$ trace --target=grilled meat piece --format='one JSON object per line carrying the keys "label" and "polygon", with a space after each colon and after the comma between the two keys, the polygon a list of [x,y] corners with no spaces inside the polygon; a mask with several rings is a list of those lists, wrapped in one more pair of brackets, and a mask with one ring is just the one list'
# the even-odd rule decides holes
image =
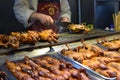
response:
{"label": "grilled meat piece", "polygon": [[9,36],[9,38],[8,45],[13,46],[11,47],[15,49],[19,48],[20,44],[18,39],[14,36]]}
{"label": "grilled meat piece", "polygon": [[78,52],[76,52],[72,50],[63,50],[65,49],[61,50],[61,53],[66,56],[70,57],[70,58],[75,60],[81,62],[84,60],[83,54]]}
{"label": "grilled meat piece", "polygon": [[109,41],[105,41],[103,44],[103,46],[107,47],[109,51],[110,50],[116,50],[120,49],[120,39],[116,39],[116,40]]}
{"label": "grilled meat piece", "polygon": [[49,41],[50,43],[55,42],[57,42],[58,36],[55,32],[50,29],[51,30],[46,30],[42,31],[39,33],[41,40],[45,41]]}
{"label": "grilled meat piece", "polygon": [[117,77],[117,72],[112,69],[113,68],[108,67],[107,69],[101,69],[101,68],[94,70],[97,72],[105,76],[111,78],[109,77],[113,78],[111,77]]}
{"label": "grilled meat piece", "polygon": [[54,31],[50,30],[47,30],[39,32],[35,31],[30,31],[19,33],[21,32],[11,32],[9,36],[8,35],[0,34],[0,47],[3,47],[8,48],[9,46],[15,49],[20,48],[18,47],[22,44],[27,44],[25,43],[30,44],[34,44],[39,41],[47,41],[51,43],[53,42],[57,42],[58,38],[58,33],[57,35]]}
{"label": "grilled meat piece", "polygon": [[5,35],[0,35],[0,46],[3,47],[8,47],[8,46],[9,42],[8,44],[9,40],[9,36]]}
{"label": "grilled meat piece", "polygon": [[14,63],[15,62],[8,61],[7,59],[6,63],[8,70],[12,72],[15,77],[19,80],[90,80],[90,79],[85,70],[84,69],[80,69],[80,70],[73,67],[71,63],[67,62],[66,62],[63,60],[58,60],[47,56],[45,57],[30,58],[26,56],[23,61]]}
{"label": "grilled meat piece", "polygon": [[91,29],[86,26],[82,24],[72,24],[67,27],[73,32],[77,33],[84,32],[85,33],[91,31],[89,30]]}
{"label": "grilled meat piece", "polygon": [[113,51],[104,51],[103,55],[110,58],[115,59],[117,60],[115,61],[120,61],[120,56],[119,52]]}

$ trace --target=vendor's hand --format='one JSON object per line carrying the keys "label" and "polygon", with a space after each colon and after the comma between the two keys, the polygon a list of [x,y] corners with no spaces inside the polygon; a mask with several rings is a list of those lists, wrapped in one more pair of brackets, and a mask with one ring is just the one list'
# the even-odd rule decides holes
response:
{"label": "vendor's hand", "polygon": [[44,25],[46,26],[50,26],[54,24],[54,21],[51,16],[40,13],[34,13],[31,15],[31,19],[39,21]]}
{"label": "vendor's hand", "polygon": [[63,19],[62,17],[60,21],[63,22],[70,22],[70,21],[67,17],[63,17]]}

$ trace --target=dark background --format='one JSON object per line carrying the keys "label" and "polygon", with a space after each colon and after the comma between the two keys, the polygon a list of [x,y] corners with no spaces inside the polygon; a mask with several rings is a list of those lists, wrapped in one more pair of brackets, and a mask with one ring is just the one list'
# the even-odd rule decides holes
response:
{"label": "dark background", "polygon": [[13,9],[14,0],[0,0],[0,33],[8,33],[12,31],[20,31],[24,30],[24,29],[23,25],[19,23],[16,19],[14,14]]}

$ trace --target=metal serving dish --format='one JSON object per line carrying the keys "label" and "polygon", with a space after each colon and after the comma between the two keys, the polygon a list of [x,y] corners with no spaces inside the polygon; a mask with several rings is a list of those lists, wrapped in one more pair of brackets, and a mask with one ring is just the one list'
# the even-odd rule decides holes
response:
{"label": "metal serving dish", "polygon": [[[7,68],[5,63],[3,63],[2,65],[1,63],[0,70],[1,70],[6,72],[8,76],[8,79],[6,80],[17,80],[14,76]],[[39,57],[45,58],[43,57],[47,56],[60,60],[62,59],[56,55],[58,54],[52,53],[47,53],[49,54],[40,55],[42,56],[36,56]],[[76,69],[83,68],[81,66],[75,63],[74,62],[74,66],[72,63],[73,67],[75,67]],[[98,80],[96,79],[92,76],[86,71],[86,72],[88,75],[90,79],[91,80]],[[13,60],[15,61],[11,61],[14,62],[21,62],[23,60]],[[33,57],[31,58],[35,58],[37,57]],[[66,62],[68,61],[64,59]],[[86,69],[85,68],[85,70],[86,70]]]}
{"label": "metal serving dish", "polygon": [[89,75],[90,74],[91,74],[98,77],[100,78],[97,80],[116,80],[116,77],[112,78],[109,78],[104,76],[100,74],[88,67],[87,67],[84,65],[68,57],[63,55],[59,52],[58,53],[57,52],[58,56],[62,57],[61,58],[76,64],[81,65],[79,66],[83,67],[88,71],[90,71]]}

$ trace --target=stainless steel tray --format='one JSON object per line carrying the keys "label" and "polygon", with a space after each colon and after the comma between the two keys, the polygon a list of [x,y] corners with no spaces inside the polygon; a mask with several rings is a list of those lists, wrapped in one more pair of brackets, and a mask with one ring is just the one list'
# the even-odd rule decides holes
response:
{"label": "stainless steel tray", "polygon": [[[6,80],[17,80],[11,72],[6,68],[6,64],[4,62],[2,65],[1,63],[0,70],[1,70],[6,72],[8,76],[8,79]],[[44,57],[47,56],[58,59],[59,60],[61,60],[61,58],[56,56],[58,54],[52,53],[49,53],[42,55],[36,57]],[[71,65],[73,65],[73,67],[75,67],[76,69],[83,68],[81,66],[75,63]],[[88,75],[90,79],[91,80],[98,80],[96,79],[92,76],[86,71],[86,72]],[[18,62],[23,60],[15,60],[12,62]],[[66,60],[65,60],[66,62],[68,61]],[[34,58],[35,58],[35,57],[31,57]],[[85,68],[85,70],[86,70],[86,69]]]}
{"label": "stainless steel tray", "polygon": [[69,58],[69,57],[62,55],[59,51],[58,54],[57,52],[58,56],[62,57],[61,58],[76,64],[81,65],[79,66],[83,67],[88,71],[90,71],[88,73],[98,77],[102,79],[97,79],[99,80],[103,79],[104,80],[116,80],[116,76],[115,78],[109,78],[102,75],[96,72],[88,67],[87,67],[84,65],[74,60]]}

